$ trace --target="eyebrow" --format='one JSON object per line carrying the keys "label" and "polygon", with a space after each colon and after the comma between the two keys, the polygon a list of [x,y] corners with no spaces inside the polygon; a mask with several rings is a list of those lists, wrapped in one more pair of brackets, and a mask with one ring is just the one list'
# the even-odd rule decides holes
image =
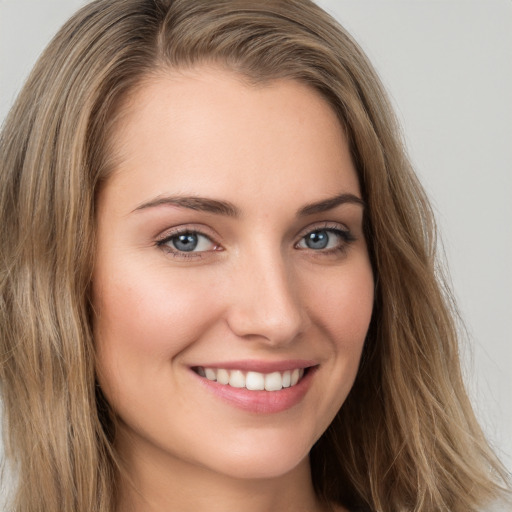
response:
{"label": "eyebrow", "polygon": [[[241,217],[241,210],[231,202],[196,196],[166,196],[164,197],[158,197],[142,204],[135,208],[134,212],[151,208],[168,205],[173,206],[235,218]],[[354,194],[344,193],[327,199],[316,202],[310,203],[298,210],[297,217],[304,217],[328,211],[344,204],[353,204],[365,206],[365,202]]]}
{"label": "eyebrow", "polygon": [[354,194],[344,193],[333,197],[306,205],[299,210],[297,216],[302,217],[324,212],[331,210],[343,204],[354,204],[362,206],[364,209],[365,205],[363,200]]}
{"label": "eyebrow", "polygon": [[230,202],[201,197],[191,196],[167,196],[165,197],[158,197],[140,205],[133,211],[137,211],[164,205],[175,206],[205,212],[231,217],[240,217],[241,212],[237,207]]}

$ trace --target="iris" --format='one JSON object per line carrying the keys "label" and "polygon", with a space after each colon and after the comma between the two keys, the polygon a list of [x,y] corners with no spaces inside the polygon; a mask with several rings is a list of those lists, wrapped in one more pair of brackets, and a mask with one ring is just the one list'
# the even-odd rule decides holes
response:
{"label": "iris", "polygon": [[173,237],[172,243],[177,250],[186,252],[190,252],[196,249],[199,242],[198,235],[193,233],[186,233]]}
{"label": "iris", "polygon": [[305,237],[305,242],[307,247],[311,249],[325,249],[329,243],[329,233],[325,229],[321,231],[316,231],[312,232]]}

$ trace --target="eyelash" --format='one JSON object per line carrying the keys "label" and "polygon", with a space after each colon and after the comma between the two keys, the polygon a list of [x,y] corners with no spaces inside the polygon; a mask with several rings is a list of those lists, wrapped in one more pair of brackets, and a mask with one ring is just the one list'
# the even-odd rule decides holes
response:
{"label": "eyelash", "polygon": [[[217,251],[219,246],[213,241],[211,236],[196,228],[181,228],[166,234],[163,238],[157,240],[156,245],[167,253],[176,258],[183,259],[191,259],[202,258],[205,252]],[[177,250],[169,245],[172,241],[182,235],[198,235],[207,239],[216,247],[210,251],[193,251],[189,252]]]}
{"label": "eyelash", "polygon": [[300,241],[294,246],[296,246],[301,242],[306,239],[307,236],[312,234],[324,231],[335,235],[340,239],[340,243],[329,249],[323,249],[316,250],[309,248],[305,248],[305,250],[310,249],[316,256],[325,256],[339,254],[344,254],[352,243],[356,241],[356,238],[349,229],[342,229],[339,224],[336,224],[327,222],[322,224],[307,228],[307,229],[300,237]]}
{"label": "eyelash", "polygon": [[[300,240],[293,246],[299,250],[309,250],[319,256],[324,255],[341,254],[345,253],[351,243],[357,240],[349,230],[340,228],[339,224],[325,223],[308,229],[300,235]],[[211,236],[196,228],[181,228],[167,234],[156,242],[156,246],[176,258],[183,259],[192,259],[204,257],[204,253],[222,250],[218,244],[211,238]],[[214,245],[214,249],[206,251],[181,251],[171,247],[169,244],[180,235],[196,235],[206,238]],[[341,243],[332,248],[325,249],[297,248],[298,244],[302,242],[307,236],[317,232],[323,231],[333,234],[341,239]]]}

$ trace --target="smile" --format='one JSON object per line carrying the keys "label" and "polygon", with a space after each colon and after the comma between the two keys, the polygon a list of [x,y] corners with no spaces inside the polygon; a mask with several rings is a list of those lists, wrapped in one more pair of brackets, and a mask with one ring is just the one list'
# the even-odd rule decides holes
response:
{"label": "smile", "polygon": [[254,371],[244,371],[237,369],[210,368],[206,367],[197,367],[193,370],[200,376],[217,383],[235,388],[244,388],[251,391],[277,391],[297,385],[305,374],[305,368],[297,368],[280,372],[276,371],[269,373],[262,373]]}
{"label": "smile", "polygon": [[193,373],[207,391],[230,405],[247,412],[261,414],[270,414],[283,412],[293,408],[301,403],[311,387],[320,366],[317,361],[296,360],[272,361],[241,360],[221,363],[213,363],[189,367]]}

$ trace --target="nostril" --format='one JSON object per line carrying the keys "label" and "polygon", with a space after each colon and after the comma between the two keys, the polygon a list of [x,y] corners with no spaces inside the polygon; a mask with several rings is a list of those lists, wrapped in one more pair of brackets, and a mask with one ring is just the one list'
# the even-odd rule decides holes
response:
{"label": "nostril", "polygon": [[277,255],[268,250],[263,253],[261,247],[251,253],[250,267],[245,265],[234,275],[232,284],[236,289],[226,315],[228,326],[233,333],[248,340],[261,340],[272,345],[283,345],[292,342],[305,331],[305,327],[307,323],[307,315],[296,287],[296,280],[291,278],[286,262],[277,263]]}
{"label": "nostril", "polygon": [[296,312],[289,312],[279,311],[268,304],[265,309],[258,305],[260,311],[255,311],[255,307],[244,311],[240,305],[232,310],[227,320],[228,325],[231,331],[239,337],[254,341],[263,340],[268,344],[273,345],[286,345],[296,340],[302,333],[304,329],[304,323],[301,316]]}

